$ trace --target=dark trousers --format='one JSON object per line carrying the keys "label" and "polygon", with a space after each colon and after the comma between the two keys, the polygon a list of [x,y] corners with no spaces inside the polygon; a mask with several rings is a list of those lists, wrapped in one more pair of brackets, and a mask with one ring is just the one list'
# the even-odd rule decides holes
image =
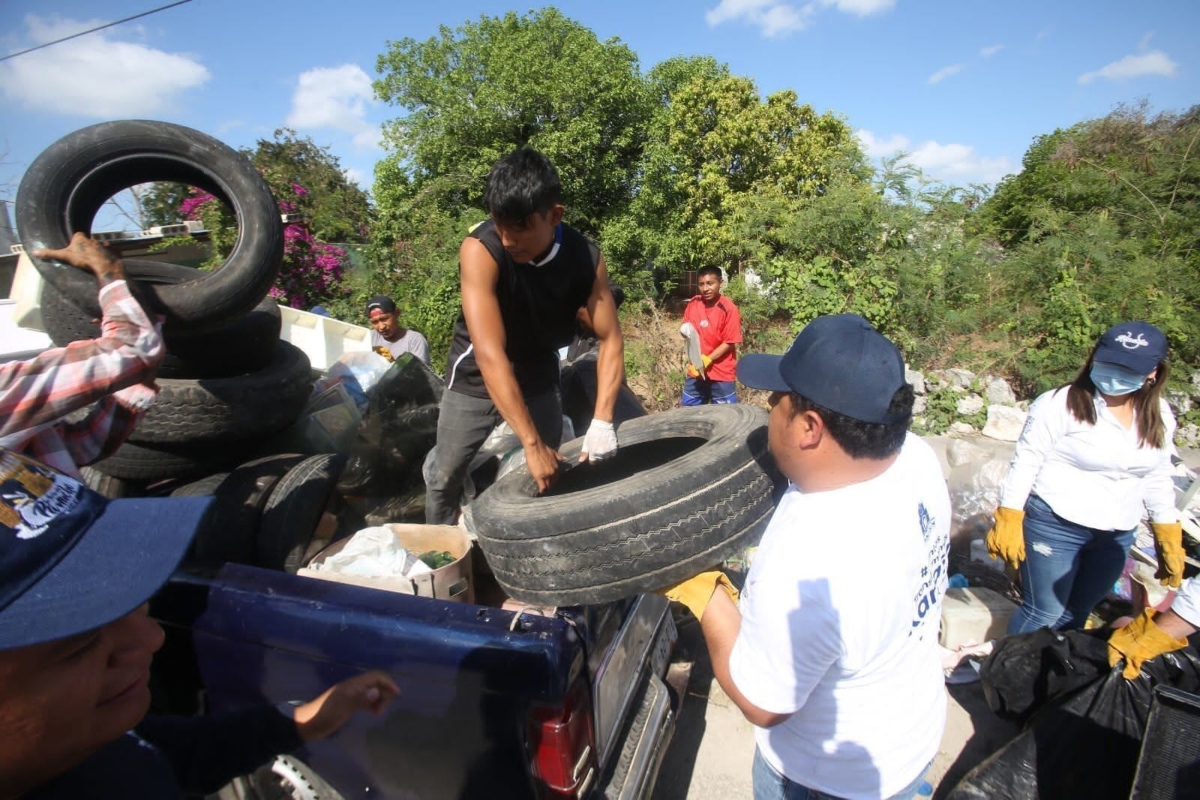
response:
{"label": "dark trousers", "polygon": [[[444,392],[440,408],[436,442],[431,469],[427,480],[426,521],[430,524],[455,524],[462,499],[463,485],[472,461],[481,446],[502,418],[490,398],[478,398],[450,390]],[[562,434],[562,400],[557,390],[524,399],[541,439],[549,446],[556,448],[560,445]]]}

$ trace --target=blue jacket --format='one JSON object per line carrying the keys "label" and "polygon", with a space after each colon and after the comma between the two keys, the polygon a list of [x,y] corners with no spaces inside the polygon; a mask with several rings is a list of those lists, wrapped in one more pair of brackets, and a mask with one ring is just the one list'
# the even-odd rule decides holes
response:
{"label": "blue jacket", "polygon": [[181,800],[187,795],[215,793],[233,778],[252,772],[279,754],[291,752],[302,744],[293,720],[272,706],[264,706],[213,717],[146,717],[136,729],[109,744],[72,769],[26,795],[27,800],[126,800],[133,797],[149,800]]}

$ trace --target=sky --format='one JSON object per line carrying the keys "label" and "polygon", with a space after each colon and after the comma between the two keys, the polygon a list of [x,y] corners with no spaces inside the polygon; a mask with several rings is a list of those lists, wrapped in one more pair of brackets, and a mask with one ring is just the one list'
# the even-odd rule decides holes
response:
{"label": "sky", "polygon": [[[1103,0],[689,0],[561,0],[557,8],[604,39],[617,38],[633,49],[644,72],[672,55],[710,55],[755,81],[761,94],[792,88],[802,102],[844,117],[875,160],[902,150],[932,178],[954,184],[993,183],[1020,168],[1021,157],[1036,136],[1111,112],[1118,104],[1147,101],[1152,109],[1180,111],[1200,102],[1200,50],[1192,47],[1200,22],[1200,3],[1190,0],[1132,2]],[[491,0],[419,2],[408,0],[266,3],[243,0],[194,0],[178,7],[0,62],[0,199],[13,200],[27,164],[59,137],[97,121],[130,118],[158,119],[197,128],[235,147],[249,147],[286,125],[334,152],[349,177],[369,190],[375,162],[381,158],[380,123],[403,115],[403,109],[376,102],[370,85],[388,42],[410,37],[422,41],[481,16],[536,9]],[[3,0],[0,56],[155,8],[170,0]]]}

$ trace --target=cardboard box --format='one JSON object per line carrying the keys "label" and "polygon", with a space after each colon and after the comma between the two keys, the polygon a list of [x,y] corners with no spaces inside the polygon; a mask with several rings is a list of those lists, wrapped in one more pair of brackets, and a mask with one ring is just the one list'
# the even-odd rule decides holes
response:
{"label": "cardboard box", "polygon": [[297,574],[308,577],[437,599],[474,603],[471,564],[473,543],[469,536],[456,526],[407,524],[390,524],[383,527],[390,528],[402,547],[414,554],[435,550],[449,552],[457,560],[431,572],[412,577],[374,577],[342,574],[330,571],[313,569],[313,565],[342,550],[349,538],[333,543],[316,555],[308,567],[300,569]]}

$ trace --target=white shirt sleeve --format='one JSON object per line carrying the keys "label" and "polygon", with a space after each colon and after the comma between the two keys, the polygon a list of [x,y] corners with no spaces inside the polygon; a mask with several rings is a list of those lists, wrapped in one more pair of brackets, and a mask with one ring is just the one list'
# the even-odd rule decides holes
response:
{"label": "white shirt sleeve", "polygon": [[1151,521],[1173,523],[1179,521],[1179,513],[1175,503],[1175,496],[1173,476],[1174,472],[1171,459],[1175,451],[1173,439],[1177,424],[1173,414],[1165,401],[1160,401],[1160,409],[1164,424],[1165,442],[1160,463],[1143,478],[1144,488],[1144,503]]}
{"label": "white shirt sleeve", "polygon": [[1195,628],[1200,629],[1200,579],[1190,578],[1183,582],[1172,603],[1171,610],[1182,618]]}
{"label": "white shirt sleeve", "polygon": [[1031,406],[1022,432],[1019,438],[1009,470],[1001,486],[999,505],[1008,508],[1023,510],[1043,463],[1067,428],[1066,388],[1043,393]]}
{"label": "white shirt sleeve", "polygon": [[759,582],[741,604],[742,624],[730,658],[730,674],[739,691],[755,706],[774,714],[791,714],[802,707],[813,690],[842,656],[843,649],[837,614],[826,598],[816,597],[806,586],[824,585],[824,581],[773,582],[767,580]]}

